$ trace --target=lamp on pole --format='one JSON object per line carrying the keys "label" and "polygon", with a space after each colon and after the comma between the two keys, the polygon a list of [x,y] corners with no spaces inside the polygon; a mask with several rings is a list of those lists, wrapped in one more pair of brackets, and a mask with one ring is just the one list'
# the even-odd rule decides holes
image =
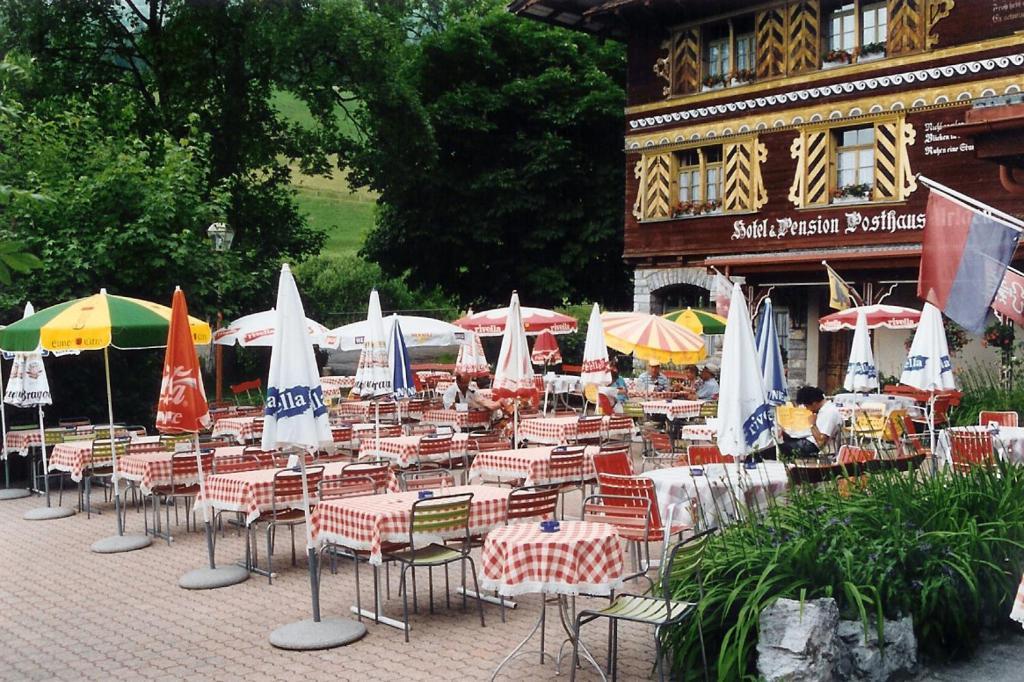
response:
{"label": "lamp on pole", "polygon": [[[229,224],[222,222],[214,222],[207,228],[207,235],[211,241],[214,250],[218,252],[225,252],[230,250],[236,232]],[[223,378],[222,365],[223,346],[215,343],[214,353],[215,357],[215,400],[219,403],[222,399]],[[218,309],[215,326],[215,331],[221,328],[223,320],[223,313]],[[218,286],[218,308],[220,308],[220,294]]]}

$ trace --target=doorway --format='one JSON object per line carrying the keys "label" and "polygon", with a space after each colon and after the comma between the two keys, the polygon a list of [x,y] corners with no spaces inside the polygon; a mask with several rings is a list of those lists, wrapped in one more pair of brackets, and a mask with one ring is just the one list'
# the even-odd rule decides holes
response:
{"label": "doorway", "polygon": [[828,395],[842,390],[847,370],[852,344],[853,332],[848,329],[836,332],[823,333],[819,334],[820,356],[825,360],[820,363],[819,376],[819,387]]}

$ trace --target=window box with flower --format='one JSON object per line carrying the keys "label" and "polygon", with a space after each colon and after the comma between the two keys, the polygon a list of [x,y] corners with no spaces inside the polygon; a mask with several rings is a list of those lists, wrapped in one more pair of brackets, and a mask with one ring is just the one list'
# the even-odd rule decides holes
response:
{"label": "window box with flower", "polygon": [[702,92],[721,89],[725,88],[727,81],[727,76],[723,75],[707,75],[702,81]]}
{"label": "window box with flower", "polygon": [[729,86],[732,87],[740,86],[749,84],[754,81],[755,73],[752,69],[738,69],[732,73],[729,82]]}
{"label": "window box with flower", "polygon": [[672,215],[673,218],[682,218],[721,214],[722,210],[722,202],[719,200],[712,200],[705,202],[700,201],[686,202],[678,202],[673,206]]}
{"label": "window box with flower", "polygon": [[852,184],[839,187],[833,190],[831,204],[846,204],[863,203],[870,200],[873,187],[869,184]]}
{"label": "window box with flower", "polygon": [[824,58],[822,68],[827,69],[849,65],[853,60],[853,55],[847,50],[838,49],[829,51]]}
{"label": "window box with flower", "polygon": [[885,58],[886,54],[886,46],[884,42],[875,42],[873,43],[868,43],[859,48],[857,58],[857,62],[862,63],[874,61]]}

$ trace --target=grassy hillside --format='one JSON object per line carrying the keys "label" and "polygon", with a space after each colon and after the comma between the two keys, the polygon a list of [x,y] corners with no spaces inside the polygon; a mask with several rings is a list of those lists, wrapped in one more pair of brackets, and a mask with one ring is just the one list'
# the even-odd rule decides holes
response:
{"label": "grassy hillside", "polygon": [[[373,224],[376,195],[365,190],[352,191],[342,173],[335,173],[332,177],[312,176],[303,175],[293,166],[293,184],[297,190],[297,202],[301,211],[306,214],[311,225],[327,234],[327,240],[322,253],[332,255],[348,255],[357,253]],[[312,126],[312,116],[304,103],[289,93],[279,92],[274,96],[274,105],[283,116],[306,126]]]}

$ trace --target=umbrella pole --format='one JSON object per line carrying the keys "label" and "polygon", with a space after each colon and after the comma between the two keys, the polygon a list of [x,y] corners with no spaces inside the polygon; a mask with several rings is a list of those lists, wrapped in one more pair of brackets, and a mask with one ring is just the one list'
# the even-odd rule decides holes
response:
{"label": "umbrella pole", "polygon": [[40,439],[40,449],[42,453],[43,463],[43,468],[44,488],[46,496],[46,506],[51,507],[51,501],[49,485],[49,479],[48,464],[47,460],[43,410],[41,405],[37,406],[38,412]]}
{"label": "umbrella pole", "polygon": [[317,554],[314,547],[312,535],[312,528],[310,515],[308,481],[305,460],[305,452],[299,450],[299,464],[302,480],[303,502],[303,509],[305,518],[306,538],[308,561],[308,567],[310,578],[313,621],[318,624],[321,620],[319,597],[319,573],[317,565]]}
{"label": "umbrella pole", "polygon": [[201,453],[198,433],[194,433],[194,439],[193,443],[196,459],[198,476],[199,494],[200,499],[204,500],[203,509],[204,521],[208,554],[209,568],[212,570],[216,568],[212,528],[210,516],[209,506],[206,502],[205,489],[205,473],[202,466]]}
{"label": "umbrella pole", "polygon": [[4,391],[3,386],[3,380],[2,363],[0,363],[0,431],[2,434],[2,456],[4,461],[5,479],[5,488],[10,488],[9,462],[6,442],[7,438],[6,417],[4,402],[2,396]]}
{"label": "umbrella pole", "polygon": [[115,504],[115,513],[117,520],[117,535],[123,536],[124,530],[121,515],[117,467],[117,456],[115,440],[115,434],[109,361],[109,347],[104,347],[104,362],[109,424],[109,433],[112,461],[112,474],[113,492]]}

